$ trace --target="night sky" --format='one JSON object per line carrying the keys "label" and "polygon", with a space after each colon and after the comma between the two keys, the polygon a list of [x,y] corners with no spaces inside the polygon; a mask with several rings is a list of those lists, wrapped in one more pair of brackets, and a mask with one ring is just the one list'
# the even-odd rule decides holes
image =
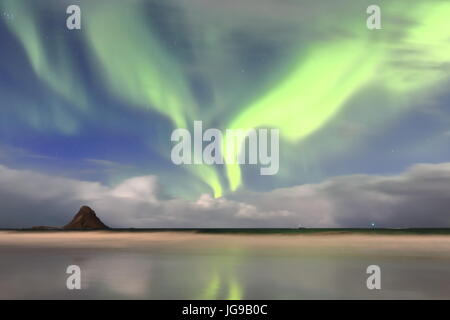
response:
{"label": "night sky", "polygon": [[[110,1],[0,0],[0,198],[3,208],[0,212],[0,227],[25,227],[36,224],[64,224],[81,204],[91,205],[108,225],[117,226],[158,227],[294,227],[300,223],[310,227],[375,226],[391,227],[428,226],[450,227],[450,2],[437,0],[387,1],[340,0],[206,0]],[[258,166],[246,165],[174,165],[170,158],[172,131],[176,128],[192,128],[194,120],[202,120],[204,127],[222,129],[278,128],[280,132],[280,172],[273,176],[260,176]],[[66,7],[72,4],[80,5],[82,13],[82,30],[67,30],[66,25]],[[377,3],[382,9],[382,30],[368,30],[366,7]]]}

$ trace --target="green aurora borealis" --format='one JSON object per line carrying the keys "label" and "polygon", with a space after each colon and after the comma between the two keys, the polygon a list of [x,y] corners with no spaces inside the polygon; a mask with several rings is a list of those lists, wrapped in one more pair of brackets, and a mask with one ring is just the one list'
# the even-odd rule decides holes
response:
{"label": "green aurora borealis", "polygon": [[[264,1],[231,1],[228,5],[217,1],[167,1],[158,8],[158,1],[74,1],[82,8],[82,29],[73,36],[61,23],[59,28],[50,28],[46,23],[49,14],[61,13],[61,22],[65,17],[65,2],[45,1],[2,0],[0,9],[13,15],[15,19],[6,19],[5,24],[27,58],[30,70],[47,90],[50,97],[57,96],[68,103],[52,105],[50,98],[43,114],[54,124],[48,125],[34,112],[17,111],[20,118],[37,131],[46,131],[68,136],[77,136],[83,129],[83,118],[96,118],[100,124],[107,116],[96,111],[95,89],[102,92],[128,108],[151,113],[155,123],[168,123],[172,128],[191,127],[194,120],[202,120],[206,126],[222,129],[279,128],[282,140],[281,172],[275,185],[282,186],[290,171],[308,164],[303,160],[304,155],[320,158],[351,152],[355,139],[340,139],[336,135],[325,140],[319,136],[336,123],[361,123],[361,115],[367,116],[364,124],[381,131],[393,125],[423,101],[437,97],[448,90],[450,55],[450,2],[433,0],[413,1],[377,1],[382,8],[382,30],[368,30],[365,26],[367,1]],[[236,165],[217,166],[196,165],[182,167],[193,185],[203,185],[202,192],[212,192],[216,198],[225,195],[251,184],[244,173],[247,168]],[[170,158],[170,141],[164,131],[159,136],[148,136],[148,146],[163,158]],[[254,57],[244,64],[234,39],[244,47],[253,44]],[[191,79],[196,77],[202,79],[209,92],[206,98],[194,91]],[[259,65],[254,63],[260,51],[277,53]],[[95,75],[95,88],[83,81],[84,68]],[[315,136],[319,142],[307,149],[308,140]],[[85,60],[83,69],[76,62],[81,54]],[[152,7],[160,10],[158,15],[151,15]],[[34,98],[21,97],[25,104]]]}

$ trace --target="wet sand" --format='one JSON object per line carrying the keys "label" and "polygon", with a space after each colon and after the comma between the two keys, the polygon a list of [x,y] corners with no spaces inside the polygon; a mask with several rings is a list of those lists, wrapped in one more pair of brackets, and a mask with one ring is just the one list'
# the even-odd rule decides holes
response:
{"label": "wet sand", "polygon": [[[79,298],[170,299],[392,299],[450,299],[450,235],[399,235],[348,233],[278,234],[217,234],[186,232],[121,232],[107,231],[83,232],[38,232],[0,231],[0,298],[40,298],[75,299]],[[66,267],[73,264],[79,265],[82,271],[82,290],[70,291],[65,287]],[[373,264],[380,265],[382,272],[382,290],[368,290],[366,286],[366,267]]]}

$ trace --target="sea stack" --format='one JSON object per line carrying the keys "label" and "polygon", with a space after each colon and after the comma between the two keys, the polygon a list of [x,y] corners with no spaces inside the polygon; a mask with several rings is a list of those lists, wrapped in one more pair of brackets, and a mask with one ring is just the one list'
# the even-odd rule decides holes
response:
{"label": "sea stack", "polygon": [[74,217],[71,222],[63,227],[64,230],[73,229],[109,229],[109,227],[104,224],[96,215],[95,211],[90,208],[91,207],[86,206],[82,206],[78,212]]}

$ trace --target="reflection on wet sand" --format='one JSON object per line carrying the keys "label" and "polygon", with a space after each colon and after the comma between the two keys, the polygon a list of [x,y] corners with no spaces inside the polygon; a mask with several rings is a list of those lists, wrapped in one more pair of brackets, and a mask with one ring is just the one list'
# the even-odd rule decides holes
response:
{"label": "reflection on wet sand", "polygon": [[[173,299],[361,299],[393,298],[412,299],[450,298],[450,236],[442,235],[312,234],[305,235],[203,234],[187,232],[26,232],[0,231],[0,298],[52,298],[71,299],[78,298]],[[80,265],[82,272],[82,290],[66,290],[66,267],[72,264]],[[382,272],[382,290],[368,290],[366,286],[366,267],[372,264],[380,265]]]}

